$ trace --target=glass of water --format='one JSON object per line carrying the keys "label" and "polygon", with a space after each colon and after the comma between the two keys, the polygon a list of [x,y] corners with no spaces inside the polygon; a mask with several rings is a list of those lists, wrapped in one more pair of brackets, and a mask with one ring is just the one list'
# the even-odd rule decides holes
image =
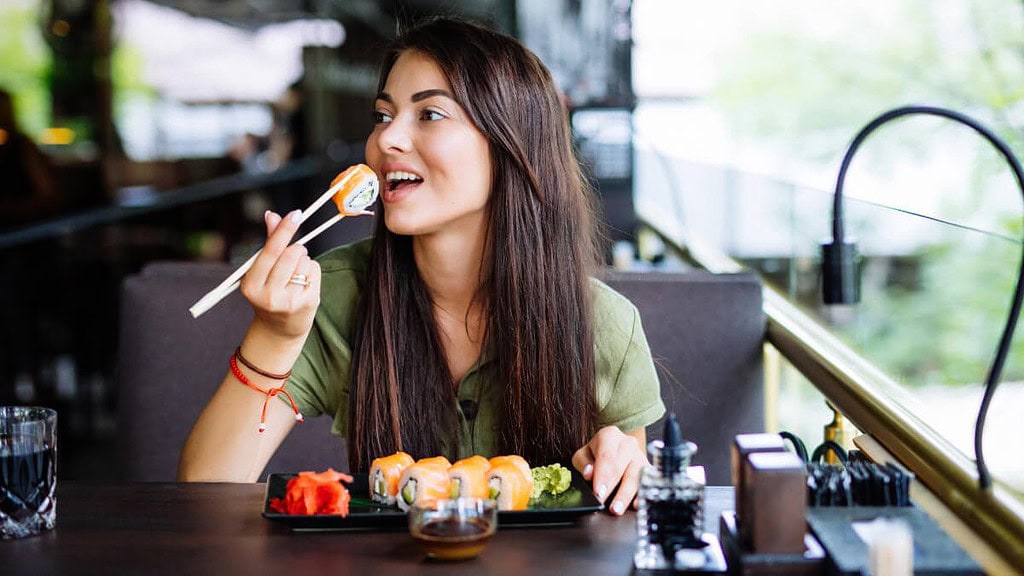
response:
{"label": "glass of water", "polygon": [[53,527],[56,519],[56,457],[57,413],[52,409],[36,407],[0,407],[0,540],[26,537],[38,534]]}

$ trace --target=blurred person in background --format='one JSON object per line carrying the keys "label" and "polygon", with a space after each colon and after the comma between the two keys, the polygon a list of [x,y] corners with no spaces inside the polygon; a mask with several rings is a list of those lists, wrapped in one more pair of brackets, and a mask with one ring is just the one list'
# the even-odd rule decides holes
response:
{"label": "blurred person in background", "polygon": [[0,230],[17,226],[57,214],[59,207],[59,199],[49,160],[30,138],[19,129],[15,117],[12,99],[9,92],[0,88],[0,181],[4,182],[0,189]]}
{"label": "blurred person in background", "polygon": [[270,131],[264,135],[248,133],[242,135],[233,143],[228,152],[228,156],[237,162],[243,171],[253,173],[266,173],[276,171],[294,160],[298,160],[307,155],[305,122],[304,98],[301,79],[289,86],[277,101],[270,105],[273,121]]}
{"label": "blurred person in background", "polygon": [[[39,286],[34,285],[41,271],[48,261],[49,244],[35,242],[0,250],[0,322],[0,401],[9,402],[12,398],[21,403],[33,402],[36,394],[33,374],[37,364],[35,349],[37,323],[35,313],[40,304]],[[0,88],[0,232],[22,226],[57,214],[62,206],[49,160],[30,138],[20,130],[16,122],[11,94]]]}

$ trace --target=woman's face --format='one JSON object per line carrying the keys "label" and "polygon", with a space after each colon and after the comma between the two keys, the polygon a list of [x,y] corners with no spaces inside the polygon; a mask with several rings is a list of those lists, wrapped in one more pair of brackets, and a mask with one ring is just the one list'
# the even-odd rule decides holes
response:
{"label": "woman's face", "polygon": [[479,230],[485,221],[485,208],[490,195],[491,179],[490,151],[486,137],[475,127],[462,107],[453,98],[451,88],[435,61],[420,52],[409,49],[401,54],[388,75],[384,89],[375,102],[375,126],[366,144],[366,161],[381,179],[381,197],[385,205],[385,223],[392,232],[405,235],[425,235],[440,231]]}

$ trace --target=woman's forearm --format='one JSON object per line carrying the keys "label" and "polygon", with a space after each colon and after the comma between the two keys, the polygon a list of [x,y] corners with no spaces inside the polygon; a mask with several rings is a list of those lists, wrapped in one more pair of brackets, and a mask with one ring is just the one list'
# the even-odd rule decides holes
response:
{"label": "woman's forearm", "polygon": [[[287,405],[274,397],[267,402],[266,431],[259,432],[260,418],[266,396],[239,381],[229,370],[220,386],[195,423],[183,448],[179,464],[178,477],[179,481],[210,481],[251,482],[256,481],[269,460],[295,423],[294,415]],[[267,336],[254,324],[240,346],[247,359],[265,372],[286,373],[294,363],[301,349],[301,342],[281,342]],[[266,378],[237,362],[238,369],[253,385],[263,390],[280,387],[284,381]]]}

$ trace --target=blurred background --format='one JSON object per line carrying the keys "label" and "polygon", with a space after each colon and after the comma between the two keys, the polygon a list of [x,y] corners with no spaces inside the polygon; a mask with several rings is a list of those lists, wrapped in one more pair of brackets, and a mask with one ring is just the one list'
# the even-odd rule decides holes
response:
{"label": "blurred background", "polygon": [[[1001,159],[978,137],[941,119],[909,119],[880,131],[867,142],[847,177],[847,232],[861,239],[863,296],[858,308],[821,307],[816,246],[830,235],[831,196],[841,156],[857,130],[886,109],[909,104],[941,104],[974,116],[1000,134],[1019,155],[1024,147],[1024,4],[1008,0],[775,1],[723,0],[713,3],[672,0],[5,0],[0,7],[0,91],[0,167],[0,403],[50,404],[61,410],[63,478],[101,478],[112,473],[103,457],[116,433],[118,290],[123,277],[156,260],[244,260],[263,243],[262,214],[268,207],[282,212],[309,204],[340,169],[361,160],[375,88],[379,49],[401,23],[439,12],[484,20],[518,37],[546,61],[565,95],[577,147],[603,202],[610,240],[629,268],[652,271],[687,267],[666,244],[710,250],[740,261],[892,379],[891,398],[917,415],[965,455],[973,455],[973,427],[985,374],[1005,319],[1021,252],[1021,197]],[[1017,338],[991,411],[985,440],[990,467],[1001,482],[1024,491],[1024,465],[1015,446],[1024,399],[1024,347]],[[769,427],[796,431],[816,445],[832,416],[820,394],[783,362],[767,374]],[[311,246],[312,253],[368,235],[370,219],[352,219],[334,227]]]}

